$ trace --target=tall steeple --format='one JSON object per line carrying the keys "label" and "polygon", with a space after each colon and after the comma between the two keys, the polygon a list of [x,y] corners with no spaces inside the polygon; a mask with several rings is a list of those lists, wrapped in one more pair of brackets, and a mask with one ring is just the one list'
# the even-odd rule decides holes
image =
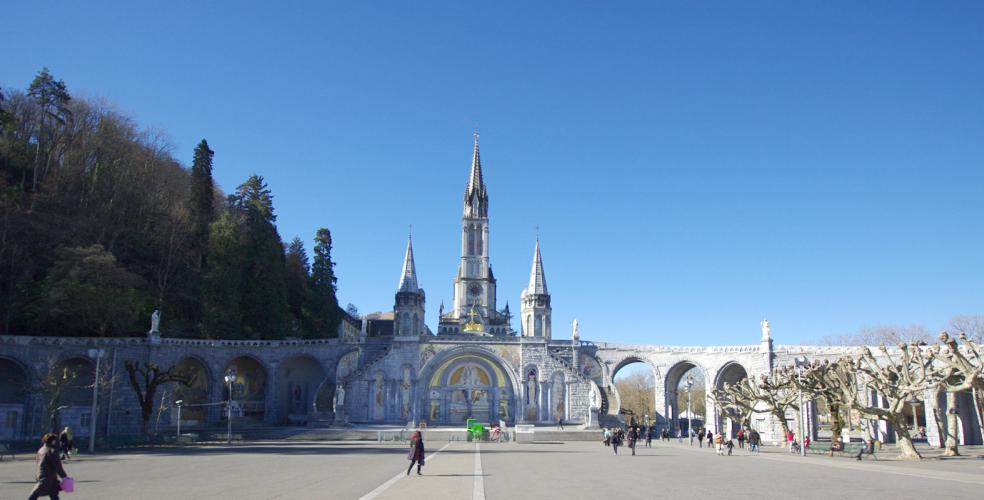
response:
{"label": "tall steeple", "polygon": [[400,282],[398,287],[398,291],[403,292],[411,292],[416,293],[419,289],[413,254],[412,243],[412,235],[408,239],[403,267]]}
{"label": "tall steeple", "polygon": [[425,304],[425,294],[423,289],[419,287],[415,266],[412,247],[412,236],[408,236],[406,251],[399,285],[395,295],[394,314],[394,335],[403,336],[424,335],[427,330],[424,324]]}
{"label": "tall steeple", "polygon": [[473,151],[470,171],[464,192],[463,215],[461,221],[461,254],[454,286],[454,299],[453,308],[445,325],[438,330],[443,333],[462,333],[460,326],[469,321],[473,310],[479,317],[474,321],[483,325],[485,333],[498,334],[506,333],[505,322],[496,308],[496,281],[490,265],[489,238],[488,193],[484,182],[478,142],[477,130],[474,135]]}
{"label": "tall steeple", "polygon": [[479,135],[476,129],[474,136],[473,156],[469,180],[466,186],[464,196],[464,216],[474,218],[488,218],[488,197],[485,185],[483,180],[478,140]]}
{"label": "tall steeple", "polygon": [[538,337],[551,339],[551,299],[547,290],[538,237],[535,246],[533,263],[528,287],[521,293],[521,315],[522,321],[521,325],[522,335],[526,337]]}

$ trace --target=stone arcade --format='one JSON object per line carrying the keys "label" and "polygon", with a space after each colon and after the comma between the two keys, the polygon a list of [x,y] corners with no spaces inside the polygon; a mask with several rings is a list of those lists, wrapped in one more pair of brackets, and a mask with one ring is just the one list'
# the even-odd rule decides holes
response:
{"label": "stone arcade", "polygon": [[[172,427],[178,417],[171,402],[183,400],[182,426],[216,426],[225,418],[222,402],[229,397],[224,375],[235,372],[232,390],[237,414],[244,420],[269,425],[419,424],[460,426],[469,416],[484,422],[502,420],[509,424],[565,422],[589,427],[615,422],[621,401],[613,382],[615,374],[626,365],[640,361],[650,367],[655,378],[656,427],[676,429],[683,411],[676,403],[682,375],[693,367],[700,371],[707,391],[749,376],[758,376],[802,356],[812,359],[833,359],[853,352],[856,347],[775,346],[766,321],[757,344],[715,347],[685,347],[624,345],[580,340],[576,324],[570,340],[553,338],[551,304],[539,241],[535,241],[529,285],[521,292],[518,336],[512,329],[509,307],[496,308],[496,281],[489,259],[489,194],[484,182],[476,134],[469,178],[465,189],[461,230],[461,255],[455,280],[453,306],[446,312],[442,303],[436,335],[425,324],[425,294],[417,279],[412,244],[409,238],[392,313],[358,320],[346,316],[337,339],[261,341],[171,339],[152,328],[146,338],[81,338],[0,336],[0,440],[31,439],[45,424],[42,396],[28,390],[39,377],[67,369],[79,375],[62,396],[57,425],[74,427],[76,435],[85,436],[89,429],[95,349],[102,350],[103,384],[96,427],[98,434],[130,435],[140,431],[139,407],[122,366],[125,360],[153,362],[165,367],[175,364],[196,376],[193,387],[167,387],[158,394],[165,406],[161,426]],[[935,438],[934,414],[946,401],[939,395],[928,394],[913,417]],[[709,428],[729,432],[734,424],[709,403],[703,420]],[[980,442],[979,426],[970,412],[963,412],[961,438],[966,445]],[[778,439],[779,424],[765,413],[756,417],[752,424],[768,439]],[[883,422],[872,422],[870,428],[884,441],[892,441],[892,430]],[[811,433],[817,428],[815,404],[806,411]]]}

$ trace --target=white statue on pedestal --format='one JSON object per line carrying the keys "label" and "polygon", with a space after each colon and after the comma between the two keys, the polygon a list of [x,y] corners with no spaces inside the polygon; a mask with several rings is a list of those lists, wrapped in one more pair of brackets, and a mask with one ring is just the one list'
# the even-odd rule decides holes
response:
{"label": "white statue on pedestal", "polygon": [[160,310],[154,310],[151,316],[151,327],[149,333],[160,333]]}
{"label": "white statue on pedestal", "polygon": [[333,411],[337,413],[341,407],[343,407],[344,403],[345,391],[343,386],[340,383],[336,388],[335,397],[333,407]]}
{"label": "white statue on pedestal", "polygon": [[572,325],[572,337],[574,341],[578,341],[579,339],[579,328],[577,319],[574,319]]}
{"label": "white statue on pedestal", "polygon": [[762,340],[769,340],[771,331],[769,321],[765,318],[760,324],[762,332]]}

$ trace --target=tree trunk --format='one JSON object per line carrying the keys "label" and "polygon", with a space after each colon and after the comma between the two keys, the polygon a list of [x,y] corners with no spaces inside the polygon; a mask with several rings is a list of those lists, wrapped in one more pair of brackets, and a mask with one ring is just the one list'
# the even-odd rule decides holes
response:
{"label": "tree trunk", "polygon": [[947,434],[945,427],[943,424],[942,418],[940,415],[940,410],[937,406],[937,408],[933,408],[933,413],[934,421],[937,427],[939,439],[938,445],[941,449],[945,447],[945,438]]}
{"label": "tree trunk", "polygon": [[894,426],[897,439],[897,444],[900,451],[899,458],[905,460],[920,460],[923,458],[916,449],[913,443],[904,417],[900,415],[891,422]]}
{"label": "tree trunk", "polygon": [[946,436],[943,456],[959,456],[958,441],[957,439],[959,423],[957,409],[957,394],[954,392],[946,392],[946,404],[947,408],[946,415]]}
{"label": "tree trunk", "polygon": [[832,442],[841,437],[843,428],[843,423],[840,411],[840,405],[831,403],[828,403],[831,419]]}

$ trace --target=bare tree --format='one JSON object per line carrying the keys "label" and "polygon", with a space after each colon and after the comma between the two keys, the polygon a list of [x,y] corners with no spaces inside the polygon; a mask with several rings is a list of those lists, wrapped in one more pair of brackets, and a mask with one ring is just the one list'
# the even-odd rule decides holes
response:
{"label": "bare tree", "polygon": [[763,375],[757,379],[745,378],[735,384],[725,384],[724,391],[715,391],[715,399],[725,407],[734,409],[744,418],[743,425],[749,425],[752,414],[757,413],[769,413],[780,423],[784,435],[788,435],[790,429],[786,419],[787,410],[798,410],[798,393],[791,382],[791,369],[787,367],[777,370],[767,375]]}
{"label": "bare tree", "polygon": [[[912,344],[900,344],[897,351],[890,351],[884,346],[879,347],[881,352],[877,358],[867,347],[862,347],[857,358],[846,356],[828,366],[816,363],[806,369],[803,377],[817,379],[817,384],[831,389],[829,396],[868,419],[884,420],[892,424],[896,434],[902,459],[917,460],[922,458],[913,445],[903,408],[915,396],[923,393],[929,384],[927,367],[931,362],[920,347]],[[871,389],[884,399],[884,405],[874,399]]]}
{"label": "bare tree", "polygon": [[947,407],[946,424],[942,434],[945,436],[944,447],[944,456],[959,456],[957,437],[959,422],[956,401],[957,393],[969,390],[973,391],[973,405],[979,422],[984,414],[976,394],[978,390],[984,389],[984,376],[981,372],[984,368],[983,351],[981,344],[961,332],[958,338],[963,344],[963,350],[957,340],[944,331],[939,335],[940,343],[932,347],[930,353],[937,362],[928,367],[931,385],[934,394],[945,390]]}
{"label": "bare tree", "polygon": [[635,372],[627,376],[620,378],[614,382],[619,394],[622,408],[630,410],[635,416],[653,415],[655,407],[655,388],[654,379],[651,373]]}
{"label": "bare tree", "polygon": [[933,341],[931,331],[920,325],[899,326],[887,325],[879,325],[877,326],[864,326],[854,333],[826,336],[820,339],[819,343],[823,345],[871,346],[886,345],[895,345],[899,343],[928,343]]}
{"label": "bare tree", "polygon": [[150,436],[149,422],[153,415],[156,392],[161,385],[172,382],[177,382],[189,388],[194,382],[195,377],[182,373],[173,365],[162,371],[158,365],[153,363],[141,363],[129,360],[124,362],[124,366],[128,373],[131,385],[136,393],[141,407],[141,420],[142,430],[145,436]]}

